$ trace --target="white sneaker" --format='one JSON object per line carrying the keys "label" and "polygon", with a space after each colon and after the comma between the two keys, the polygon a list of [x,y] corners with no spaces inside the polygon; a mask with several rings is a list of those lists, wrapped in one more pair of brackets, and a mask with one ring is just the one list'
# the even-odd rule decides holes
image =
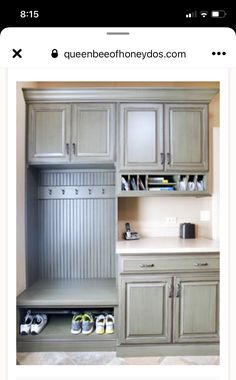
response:
{"label": "white sneaker", "polygon": [[33,316],[29,313],[31,312],[27,312],[27,314],[25,316],[24,321],[20,326],[20,334],[23,335],[28,335],[30,332],[33,320]]}
{"label": "white sneaker", "polygon": [[105,330],[105,316],[101,314],[102,315],[99,315],[96,319],[96,333],[99,334],[104,334]]}
{"label": "white sneaker", "polygon": [[110,314],[109,313],[106,317],[105,321],[106,325],[106,334],[110,334],[114,333],[114,316]]}
{"label": "white sneaker", "polygon": [[47,323],[47,315],[45,314],[36,314],[33,319],[33,322],[31,326],[31,333],[32,335],[36,335],[40,333],[46,325]]}

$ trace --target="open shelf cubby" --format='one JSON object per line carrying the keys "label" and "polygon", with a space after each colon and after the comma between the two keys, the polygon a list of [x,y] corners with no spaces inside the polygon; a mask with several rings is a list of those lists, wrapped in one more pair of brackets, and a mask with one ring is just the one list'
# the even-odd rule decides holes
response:
{"label": "open shelf cubby", "polygon": [[211,195],[208,193],[207,178],[207,173],[201,173],[200,174],[194,173],[175,174],[155,173],[143,174],[125,173],[119,173],[119,182],[118,196],[144,196],[167,195],[189,195],[196,196]]}
{"label": "open shelf cubby", "polygon": [[[94,350],[98,351],[109,350],[114,350],[116,345],[117,331],[117,315],[118,299],[115,279],[82,279],[78,280],[41,280],[37,282],[24,291],[17,299],[18,313],[17,351],[61,351],[68,350],[73,351]],[[96,334],[95,329],[91,334],[87,335],[82,334],[74,335],[70,331],[73,314],[89,312],[93,314],[94,318],[100,314],[112,314],[115,318],[115,326],[113,334],[104,334],[100,335]],[[20,335],[19,331],[21,322],[28,311],[32,314],[45,313],[48,318],[47,326],[37,335]]]}

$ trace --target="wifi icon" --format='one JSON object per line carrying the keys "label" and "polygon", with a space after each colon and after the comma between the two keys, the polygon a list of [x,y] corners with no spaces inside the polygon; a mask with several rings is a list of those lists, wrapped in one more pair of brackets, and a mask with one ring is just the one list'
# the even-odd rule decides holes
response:
{"label": "wifi icon", "polygon": [[200,16],[204,18],[207,17],[208,13],[207,11],[201,11],[200,14]]}

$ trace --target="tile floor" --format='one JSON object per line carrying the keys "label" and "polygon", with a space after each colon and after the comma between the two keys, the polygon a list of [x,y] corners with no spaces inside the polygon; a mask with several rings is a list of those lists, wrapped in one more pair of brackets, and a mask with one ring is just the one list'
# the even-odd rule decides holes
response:
{"label": "tile floor", "polygon": [[99,365],[170,365],[219,365],[219,356],[188,356],[166,357],[140,357],[118,358],[115,352],[45,352],[23,353],[22,352],[17,354],[17,360],[19,365]]}

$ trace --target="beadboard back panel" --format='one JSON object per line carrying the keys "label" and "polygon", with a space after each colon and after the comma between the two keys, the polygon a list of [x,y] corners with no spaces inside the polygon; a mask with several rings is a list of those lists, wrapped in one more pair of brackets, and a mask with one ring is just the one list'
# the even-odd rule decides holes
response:
{"label": "beadboard back panel", "polygon": [[115,219],[115,199],[90,199],[66,200],[62,200],[39,200],[39,237],[40,235],[39,247],[40,257],[39,255],[40,277],[50,279],[103,278],[115,277]]}
{"label": "beadboard back panel", "polygon": [[[61,279],[106,278],[115,277],[115,230],[116,206],[115,197],[104,198],[100,199],[93,198],[89,199],[38,199],[38,229],[39,237],[38,246],[39,258],[38,262],[39,268],[39,277],[42,279]],[[40,188],[44,186],[105,186],[109,185],[114,186],[115,182],[115,173],[112,171],[97,171],[93,172],[77,171],[56,171],[42,170],[39,174],[39,179],[38,184]]]}

